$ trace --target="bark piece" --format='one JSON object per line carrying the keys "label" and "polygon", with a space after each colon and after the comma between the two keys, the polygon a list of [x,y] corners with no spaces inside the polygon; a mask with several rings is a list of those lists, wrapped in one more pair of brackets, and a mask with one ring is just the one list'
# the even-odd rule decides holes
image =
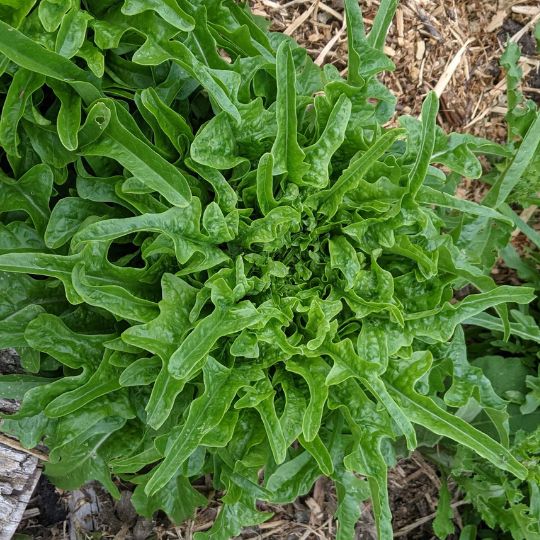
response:
{"label": "bark piece", "polygon": [[0,443],[0,540],[10,540],[18,527],[41,473],[37,458],[26,453]]}

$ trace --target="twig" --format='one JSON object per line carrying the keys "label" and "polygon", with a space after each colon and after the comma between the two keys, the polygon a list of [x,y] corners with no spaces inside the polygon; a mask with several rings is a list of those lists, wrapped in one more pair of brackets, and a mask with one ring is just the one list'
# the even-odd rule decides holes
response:
{"label": "twig", "polygon": [[283,6],[271,0],[261,0],[263,5],[264,5],[273,9],[283,9]]}
{"label": "twig", "polygon": [[[411,524],[406,526],[399,530],[394,532],[394,538],[406,535],[411,531],[420,526],[430,521],[435,518],[437,512],[434,512],[421,518]],[[461,500],[451,504],[450,506],[454,509],[460,506],[470,504],[470,502]]]}
{"label": "twig", "polygon": [[414,462],[421,468],[424,473],[432,482],[437,489],[440,489],[441,483],[439,478],[434,472],[432,468],[426,461],[423,456],[419,452],[415,452],[411,457]]}
{"label": "twig", "polygon": [[404,41],[404,21],[403,10],[399,7],[398,6],[396,13],[396,24],[398,36],[398,44],[403,47]]}
{"label": "twig", "polygon": [[327,521],[323,524],[323,527],[326,526],[328,531],[328,538],[332,538],[333,536],[333,517],[331,514]]}
{"label": "twig", "polygon": [[[116,534],[113,538],[113,540],[126,540],[126,538],[128,538],[128,534],[132,525],[129,523],[123,523],[125,524],[122,524],[121,528]],[[129,535],[130,538],[132,536],[130,535]]]}
{"label": "twig", "polygon": [[338,20],[343,22],[344,18],[343,15],[331,7],[327,5],[323,2],[319,2],[319,9],[328,13]]}
{"label": "twig", "polygon": [[24,448],[17,440],[10,438],[0,434],[0,443],[4,445],[19,451],[24,452],[46,462],[49,460],[48,456],[44,453],[37,450]]}
{"label": "twig", "polygon": [[305,0],[292,0],[284,4],[277,4],[279,5],[279,9],[286,9],[294,5],[303,4],[305,3]]}
{"label": "twig", "polygon": [[[527,223],[531,218],[534,214],[538,208],[538,206],[536,205],[532,205],[522,211],[520,215],[520,219],[524,222]],[[537,197],[540,197],[540,191],[538,194],[537,192]]]}
{"label": "twig", "polygon": [[316,65],[321,66],[324,62],[326,57],[335,45],[342,35],[346,29],[346,21],[344,21],[341,28],[332,38],[325,46],[317,57],[314,62]]}
{"label": "twig", "polygon": [[482,91],[480,96],[475,105],[471,113],[470,114],[469,118],[474,118],[481,104],[484,97],[484,91]]}
{"label": "twig", "polygon": [[479,115],[475,118],[474,118],[467,124],[463,127],[464,130],[468,129],[480,121],[494,111],[493,110],[493,109],[488,107]]}
{"label": "twig", "polygon": [[264,522],[258,525],[258,528],[262,530],[267,529],[275,528],[284,524],[288,523],[288,521],[286,520],[274,520],[272,521]]}
{"label": "twig", "polygon": [[[519,217],[525,223],[527,223],[535,213],[537,211],[538,207],[539,206],[533,205],[532,205],[522,211]],[[517,227],[512,233],[512,238],[514,238],[520,234],[521,230]],[[536,195],[540,196],[540,192]]]}
{"label": "twig", "polygon": [[306,529],[306,532],[300,538],[300,540],[305,540],[312,534],[316,535],[316,536],[322,540],[326,539],[320,531],[321,528],[319,527],[316,529],[307,524],[301,523],[303,524],[299,524],[302,528]]}
{"label": "twig", "polygon": [[[283,532],[283,525],[281,525],[277,530],[275,529],[270,530],[266,532],[261,535],[257,535],[257,536],[252,539],[254,540],[263,540],[270,537],[274,536],[278,533]],[[287,523],[286,521],[283,523]],[[259,527],[260,529],[260,524]]]}
{"label": "twig", "polygon": [[310,7],[305,11],[285,29],[283,33],[286,35],[291,36],[309,17],[313,12],[317,6],[319,0],[314,0]]}
{"label": "twig", "polygon": [[513,13],[515,13],[525,15],[534,16],[537,12],[538,10],[539,9],[533,6],[514,6],[511,8]]}
{"label": "twig", "polygon": [[539,8],[535,16],[519,31],[511,38],[510,37],[510,42],[517,43],[536,23],[536,22],[540,20],[540,10]]}
{"label": "twig", "polygon": [[27,508],[24,512],[21,520],[25,520],[29,519],[34,518],[40,515],[40,511],[39,508]]}
{"label": "twig", "polygon": [[[486,94],[486,98],[491,100],[491,104],[497,99],[506,91],[507,85],[506,78],[505,78],[500,82]],[[468,129],[477,123],[491,113],[500,113],[497,107],[492,105],[492,106],[486,108],[480,115],[473,119],[463,127],[464,130]],[[519,62],[521,67],[523,65],[523,76],[526,77],[531,69],[528,65],[525,65],[524,57],[521,57]],[[501,114],[505,114],[506,110],[500,112]]]}
{"label": "twig", "polygon": [[193,527],[192,530],[194,532],[199,532],[207,530],[211,528],[214,523],[213,521],[209,521],[204,523]]}
{"label": "twig", "polygon": [[475,40],[471,38],[466,41],[456,54],[445,70],[441,76],[434,89],[435,92],[439,98],[440,98],[447,86],[458,67],[470,43],[471,43]]}

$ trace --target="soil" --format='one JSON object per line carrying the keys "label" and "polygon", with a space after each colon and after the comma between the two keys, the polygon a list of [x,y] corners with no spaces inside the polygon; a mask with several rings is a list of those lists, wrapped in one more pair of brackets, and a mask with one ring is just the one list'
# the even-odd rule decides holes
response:
{"label": "soil", "polygon": [[59,493],[56,489],[45,476],[41,476],[33,496],[28,505],[26,515],[31,515],[39,512],[39,518],[35,519],[29,518],[26,522],[22,522],[19,531],[36,537],[36,533],[40,534],[40,529],[48,531],[55,525],[65,521],[67,517],[67,509]]}
{"label": "soil", "polygon": [[[420,453],[416,452],[408,459],[401,460],[389,473],[389,491],[395,537],[407,540],[435,540],[431,525],[436,509],[440,482],[435,468],[424,459]],[[181,526],[173,526],[162,513],[158,513],[152,521],[137,516],[130,501],[131,493],[127,490],[121,491],[121,500],[115,501],[97,485],[92,483],[89,487],[99,500],[99,510],[94,516],[94,527],[99,536],[93,538],[112,538],[116,540],[145,540],[150,538],[191,539],[194,532],[206,530],[211,526],[217,515],[219,506],[217,500],[213,499],[207,508],[199,512],[193,520],[189,520]],[[336,507],[335,492],[329,479],[321,478],[311,493],[292,504],[280,506],[260,504],[260,510],[274,512],[274,517],[263,525],[246,529],[240,538],[244,540],[268,539],[273,540],[329,540],[335,537],[336,523],[332,516]],[[84,503],[85,494],[75,494],[79,500],[73,501],[73,494],[56,490],[46,478],[42,476],[25,513],[28,517],[21,522],[18,532],[27,535],[34,540],[58,540],[68,538],[70,527],[68,506],[77,507]],[[362,511],[362,517],[357,527],[357,540],[376,540],[375,526],[370,504],[364,504]],[[459,524],[458,508],[462,503],[457,499],[453,504],[456,508],[456,523]],[[458,539],[451,536],[447,540]]]}

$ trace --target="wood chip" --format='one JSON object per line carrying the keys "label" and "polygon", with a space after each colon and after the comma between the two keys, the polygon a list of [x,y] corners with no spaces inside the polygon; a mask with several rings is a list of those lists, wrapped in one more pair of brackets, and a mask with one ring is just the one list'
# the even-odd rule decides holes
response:
{"label": "wood chip", "polygon": [[438,97],[440,98],[458,67],[470,43],[474,42],[474,39],[468,39],[462,47],[461,47],[452,60],[448,65],[437,83],[434,90]]}
{"label": "wood chip", "polygon": [[396,17],[396,25],[399,39],[404,37],[404,20],[403,11],[401,8],[397,8]]}
{"label": "wood chip", "polygon": [[416,46],[416,59],[421,61],[424,57],[426,48],[425,42],[422,40],[418,40]]}
{"label": "wood chip", "polygon": [[269,7],[273,9],[282,9],[282,7],[279,3],[269,0],[261,0],[261,1],[264,5]]}
{"label": "wood chip", "polygon": [[425,10],[421,6],[417,1],[414,2],[410,1],[409,6],[416,14],[422,23],[427,32],[437,40],[443,40],[442,36],[435,26],[436,22],[434,18]]}
{"label": "wood chip", "polygon": [[393,48],[387,45],[385,45],[384,48],[384,52],[387,56],[392,57],[396,56],[397,53],[396,52]]}
{"label": "wood chip", "polygon": [[422,87],[424,83],[424,70],[426,62],[426,58],[425,56],[422,60],[420,67],[418,78],[418,88]]}
{"label": "wood chip", "polygon": [[486,28],[486,32],[490,33],[493,32],[502,26],[507,16],[507,12],[504,10],[499,10],[492,19],[488,26]]}
{"label": "wood chip", "polygon": [[512,12],[518,14],[533,16],[538,12],[538,8],[534,6],[513,6],[512,8]]}
{"label": "wood chip", "polygon": [[321,507],[313,497],[308,497],[305,502],[308,507],[311,511],[310,520],[310,525],[314,526],[320,523],[323,516],[324,515]]}

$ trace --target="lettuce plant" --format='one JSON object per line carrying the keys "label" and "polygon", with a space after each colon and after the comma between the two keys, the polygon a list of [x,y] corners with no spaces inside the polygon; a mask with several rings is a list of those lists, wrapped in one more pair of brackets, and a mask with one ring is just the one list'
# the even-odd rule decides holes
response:
{"label": "lettuce plant", "polygon": [[[450,474],[467,501],[471,503],[461,515],[467,526],[461,534],[466,538],[512,538],[516,540],[540,540],[540,388],[538,344],[540,337],[538,301],[529,305],[510,310],[510,329],[512,339],[504,341],[502,321],[487,313],[479,314],[468,321],[465,336],[467,348],[462,338],[458,346],[442,352],[443,357],[453,350],[458,354],[450,354],[454,367],[468,358],[473,372],[486,378],[498,397],[507,401],[502,417],[508,428],[507,436],[511,452],[530,469],[527,479],[523,481],[481,459],[470,450],[447,441],[440,441],[436,449],[424,449],[445,474]],[[511,242],[511,228],[499,228],[483,237],[487,244],[505,246],[498,252],[506,266],[514,270],[522,282],[534,287],[536,295],[540,289],[540,277],[538,271],[540,237],[534,227],[516,215],[516,210],[538,202],[538,168],[540,164],[538,149],[539,134],[538,109],[534,102],[525,99],[519,90],[522,74],[518,64],[521,54],[517,45],[510,43],[500,62],[506,71],[508,94],[508,157],[494,162],[491,170],[481,180],[492,186],[507,184],[508,198],[500,203],[499,208],[527,238],[528,244],[519,254]],[[496,432],[487,413],[477,402],[471,400],[462,410],[472,424],[495,436]],[[454,530],[451,508],[447,502],[447,521],[440,520],[440,538]],[[529,153],[533,156],[519,165],[523,172],[518,175],[511,174],[517,155]],[[487,405],[486,395],[479,394],[480,404]],[[472,243],[470,249],[474,250],[482,241]]]}
{"label": "lettuce plant", "polygon": [[[143,516],[162,508],[177,523],[208,502],[192,485],[210,473],[223,505],[213,528],[197,538],[226,539],[270,517],[257,509],[257,500],[285,504],[306,493],[321,474],[334,479],[338,497],[338,539],[353,538],[361,501],[371,497],[380,539],[393,538],[385,475],[396,456],[417,447],[418,431],[452,439],[498,467],[523,480],[528,468],[508,451],[503,401],[493,398],[491,386],[462,359],[450,365],[451,389],[440,400],[433,390],[442,360],[439,354],[465,321],[494,307],[506,335],[511,331],[505,303],[527,304],[533,297],[531,288],[496,286],[464,239],[471,228],[450,227],[436,209],[457,222],[474,217],[491,227],[511,227],[511,219],[499,210],[502,186],[493,186],[495,204],[479,205],[453,197],[450,180],[456,175],[481,176],[480,153],[510,159],[506,148],[472,136],[444,134],[437,126],[438,99],[428,94],[420,118],[402,117],[397,128],[384,127],[394,112],[394,98],[376,76],[394,67],[381,51],[397,0],[384,0],[367,37],[357,1],[345,0],[350,61],[346,80],[331,65],[320,70],[289,37],[267,32],[264,24],[232,0],[84,0],[30,0],[0,6],[0,145],[0,347],[17,347],[26,375],[0,377],[0,395],[22,399],[21,409],[2,425],[29,448],[43,440],[51,451],[46,473],[59,486],[68,490],[94,478],[118,497],[115,476],[136,485],[132,503]],[[478,390],[487,398],[481,402],[497,427],[501,443],[454,413]],[[454,302],[454,291],[471,284],[476,292]]]}

